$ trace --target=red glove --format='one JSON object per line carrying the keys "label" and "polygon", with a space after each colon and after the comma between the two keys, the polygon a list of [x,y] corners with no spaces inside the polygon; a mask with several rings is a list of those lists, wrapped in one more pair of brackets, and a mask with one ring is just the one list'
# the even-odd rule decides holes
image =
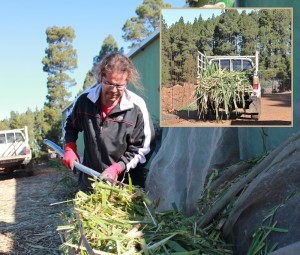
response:
{"label": "red glove", "polygon": [[73,169],[74,165],[73,166],[73,161],[75,160],[79,162],[80,162],[79,157],[77,153],[77,148],[76,143],[72,142],[70,142],[65,145],[65,151],[64,153],[63,162],[68,168]]}
{"label": "red glove", "polygon": [[118,176],[122,171],[122,168],[120,164],[118,163],[113,163],[111,166],[104,170],[105,171],[101,174],[100,178],[103,179],[107,180],[112,179],[110,180],[116,181]]}

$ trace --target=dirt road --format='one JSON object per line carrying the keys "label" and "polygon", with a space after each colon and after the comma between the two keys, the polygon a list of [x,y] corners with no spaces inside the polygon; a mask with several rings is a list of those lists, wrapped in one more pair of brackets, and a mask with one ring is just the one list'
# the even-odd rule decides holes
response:
{"label": "dirt road", "polygon": [[74,198],[75,182],[72,172],[62,172],[53,167],[43,164],[34,168],[32,176],[26,176],[21,169],[12,174],[6,174],[0,173],[0,191],[1,195],[0,202],[0,255],[12,255],[10,254],[22,255],[28,254],[32,255],[59,254],[59,248],[61,241],[56,229],[62,222],[61,213],[68,209],[68,204],[65,203],[54,205],[55,203],[65,201],[70,198]]}
{"label": "dirt road", "polygon": [[[293,113],[292,112],[292,94],[290,91],[281,93],[265,94],[262,96],[261,105],[262,112],[259,120],[257,121],[251,119],[250,116],[241,115],[241,116],[232,115],[229,120],[215,121],[205,121],[201,119],[199,120],[197,116],[197,111],[189,111],[185,110],[181,111],[177,111],[173,109],[170,111],[166,111],[163,107],[161,110],[161,120],[160,125],[163,127],[225,127],[241,126],[243,127],[250,126],[292,126]],[[167,94],[164,97],[165,102],[167,99]]]}

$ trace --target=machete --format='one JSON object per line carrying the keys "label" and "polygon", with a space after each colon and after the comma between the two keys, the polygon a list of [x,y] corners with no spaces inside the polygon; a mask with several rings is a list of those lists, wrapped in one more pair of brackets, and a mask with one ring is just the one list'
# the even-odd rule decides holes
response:
{"label": "machete", "polygon": [[[75,167],[82,172],[83,172],[95,178],[100,178],[100,173],[92,169],[87,167],[76,161],[73,161],[74,168]],[[64,150],[55,143],[53,141],[46,139],[44,139],[43,142],[45,144],[52,148],[54,150],[62,157],[64,156]]]}

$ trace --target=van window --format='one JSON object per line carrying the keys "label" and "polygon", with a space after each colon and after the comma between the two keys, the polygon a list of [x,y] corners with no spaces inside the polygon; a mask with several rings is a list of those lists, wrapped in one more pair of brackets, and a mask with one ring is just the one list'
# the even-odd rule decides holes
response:
{"label": "van window", "polygon": [[14,133],[9,133],[5,134],[7,135],[7,143],[13,143],[14,141]]}
{"label": "van window", "polygon": [[251,63],[249,60],[244,60],[243,63],[243,70],[248,70],[252,68],[252,64]]}
{"label": "van window", "polygon": [[233,69],[234,71],[239,70],[243,69],[242,68],[241,64],[241,60],[239,59],[233,59],[232,61]]}
{"label": "van window", "polygon": [[15,136],[16,142],[23,142],[24,140],[24,139],[21,133],[15,133]]}
{"label": "van window", "polygon": [[0,144],[5,144],[6,143],[5,134],[0,134]]}
{"label": "van window", "polygon": [[228,69],[226,70],[230,71],[230,60],[226,60],[222,59],[223,60],[220,60],[221,69]]}

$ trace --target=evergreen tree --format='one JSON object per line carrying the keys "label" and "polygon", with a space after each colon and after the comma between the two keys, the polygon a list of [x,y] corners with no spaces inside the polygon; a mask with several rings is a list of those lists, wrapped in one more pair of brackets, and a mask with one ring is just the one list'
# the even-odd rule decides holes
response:
{"label": "evergreen tree", "polygon": [[292,44],[291,35],[291,14],[290,10],[284,9],[263,9],[258,12],[259,14],[259,35],[261,74],[266,79],[278,79],[285,83],[284,85],[287,89],[291,87],[291,42]]}
{"label": "evergreen tree", "polygon": [[268,11],[270,10],[260,10],[259,13],[259,35],[260,43],[259,41],[260,49],[260,66],[264,68],[261,69],[268,69],[268,71],[264,73],[264,77],[268,79],[271,78],[275,77],[275,71],[272,66],[271,56],[273,55],[272,52],[272,21],[272,14]]}
{"label": "evergreen tree", "polygon": [[76,50],[73,49],[72,43],[75,37],[75,31],[70,27],[60,27],[55,26],[47,29],[46,31],[48,47],[45,51],[46,55],[42,61],[43,65],[43,70],[48,73],[47,87],[48,91],[46,98],[45,106],[44,110],[45,114],[45,118],[48,124],[52,126],[47,135],[48,138],[58,142],[60,141],[62,127],[61,126],[61,110],[70,102],[69,100],[71,93],[67,91],[68,88],[76,84],[74,80],[69,77],[68,72],[72,72],[77,66],[77,57]]}
{"label": "evergreen tree", "polygon": [[22,117],[19,113],[15,111],[11,111],[10,114],[10,129],[18,129],[23,127],[23,124]]}
{"label": "evergreen tree", "polygon": [[162,43],[161,50],[161,62],[162,60],[161,69],[161,80],[162,86],[168,86],[170,83],[170,77],[171,79],[170,71],[170,61],[171,53],[170,36],[169,32],[168,27],[164,19],[162,17],[161,30],[161,45]]}
{"label": "evergreen tree", "polygon": [[246,15],[246,11],[243,11],[240,16],[239,25],[241,32],[241,36],[240,49],[239,51],[240,55],[255,55],[256,50],[258,50],[258,41],[257,43],[259,28],[257,18],[257,12],[253,12],[248,15],[247,13]]}
{"label": "evergreen tree", "polygon": [[39,156],[42,148],[43,151],[47,151],[47,146],[43,144],[43,139],[46,138],[48,133],[52,126],[48,125],[45,115],[44,109],[39,110],[36,108],[34,112],[34,146],[33,150],[36,156]]}
{"label": "evergreen tree", "polygon": [[199,15],[198,19],[195,20],[193,24],[193,33],[196,37],[195,40],[197,49],[207,55],[211,55],[213,54],[214,44],[214,32],[217,20],[214,15],[210,18],[205,21],[203,20],[201,15]]}
{"label": "evergreen tree", "polygon": [[92,70],[89,70],[86,75],[85,78],[83,85],[83,87],[81,91],[80,90],[78,94],[80,94],[81,93],[92,85],[96,83],[96,79],[95,78]]}
{"label": "evergreen tree", "polygon": [[216,27],[215,28],[215,42],[214,55],[237,55],[238,53],[239,46],[240,40],[240,29],[238,25],[239,21],[239,15],[237,10],[235,9],[226,9],[221,15],[218,23]]}
{"label": "evergreen tree", "polygon": [[171,51],[172,55],[171,57],[172,73],[172,77],[173,83],[179,82],[182,86],[183,82],[193,82],[196,75],[196,59],[195,55],[197,50],[193,28],[193,25],[190,23],[185,24],[183,17],[180,17],[179,21],[174,24],[170,27],[170,31],[171,41],[170,39],[171,47]]}
{"label": "evergreen tree", "polygon": [[[167,85],[184,82],[190,77],[189,72],[193,66],[188,66],[189,60],[194,57],[188,56],[188,52],[196,48],[207,55],[254,55],[256,50],[259,50],[259,68],[261,76],[266,79],[275,78],[279,80],[284,88],[290,89],[291,85],[291,48],[292,43],[291,34],[291,11],[287,9],[267,9],[255,10],[247,14],[245,10],[240,14],[235,10],[225,10],[221,15],[204,21],[200,15],[194,20],[193,24],[185,24],[183,17],[169,27],[165,26],[163,20],[162,25],[163,34],[162,37],[162,59],[164,64],[169,63],[168,67],[162,66],[162,75],[166,75],[165,69],[169,68],[168,74],[171,74],[171,81]],[[165,58],[166,56],[166,52],[170,52],[168,62]],[[168,81],[164,77],[163,82]]]}
{"label": "evergreen tree", "polygon": [[10,129],[9,123],[9,119],[5,118],[7,119],[0,120],[0,130],[6,130]]}
{"label": "evergreen tree", "polygon": [[[123,53],[124,51],[123,47],[119,48],[118,49],[118,45],[114,38],[110,33],[104,40],[102,44],[101,48],[98,55],[93,58],[93,66],[103,58],[105,56],[113,52],[117,52],[116,51]],[[82,93],[85,90],[92,85],[96,83],[96,80],[93,73],[93,67],[87,72],[87,73],[85,78],[82,90],[80,90],[78,94]]]}
{"label": "evergreen tree", "polygon": [[144,0],[142,5],[138,6],[135,12],[138,15],[127,20],[123,26],[122,30],[126,33],[122,36],[124,40],[132,42],[131,48],[135,47],[138,44],[142,41],[156,29],[160,27],[160,8],[167,8],[172,6],[170,4],[166,4],[161,0]]}
{"label": "evergreen tree", "polygon": [[104,40],[101,47],[99,54],[95,57],[94,58],[94,64],[98,62],[105,56],[113,52],[120,51],[118,52],[122,52],[124,51],[123,48],[118,49],[118,45],[114,38],[110,33]]}
{"label": "evergreen tree", "polygon": [[183,59],[182,50],[182,46],[184,43],[183,39],[183,35],[181,35],[185,33],[185,27],[184,18],[180,17],[179,21],[178,21],[170,27],[170,34],[171,38],[170,39],[171,46],[171,56],[170,61],[171,59],[171,68],[172,70],[171,75],[172,83],[175,83],[174,84],[178,82],[182,84],[183,80],[182,79],[182,71],[183,73],[182,66]]}
{"label": "evergreen tree", "polygon": [[10,117],[7,129],[17,129],[24,128],[24,126],[27,126],[28,130],[29,142],[31,148],[35,148],[35,136],[34,132],[35,120],[35,113],[29,108],[27,108],[26,112],[21,114],[15,111],[11,111],[10,113]]}

